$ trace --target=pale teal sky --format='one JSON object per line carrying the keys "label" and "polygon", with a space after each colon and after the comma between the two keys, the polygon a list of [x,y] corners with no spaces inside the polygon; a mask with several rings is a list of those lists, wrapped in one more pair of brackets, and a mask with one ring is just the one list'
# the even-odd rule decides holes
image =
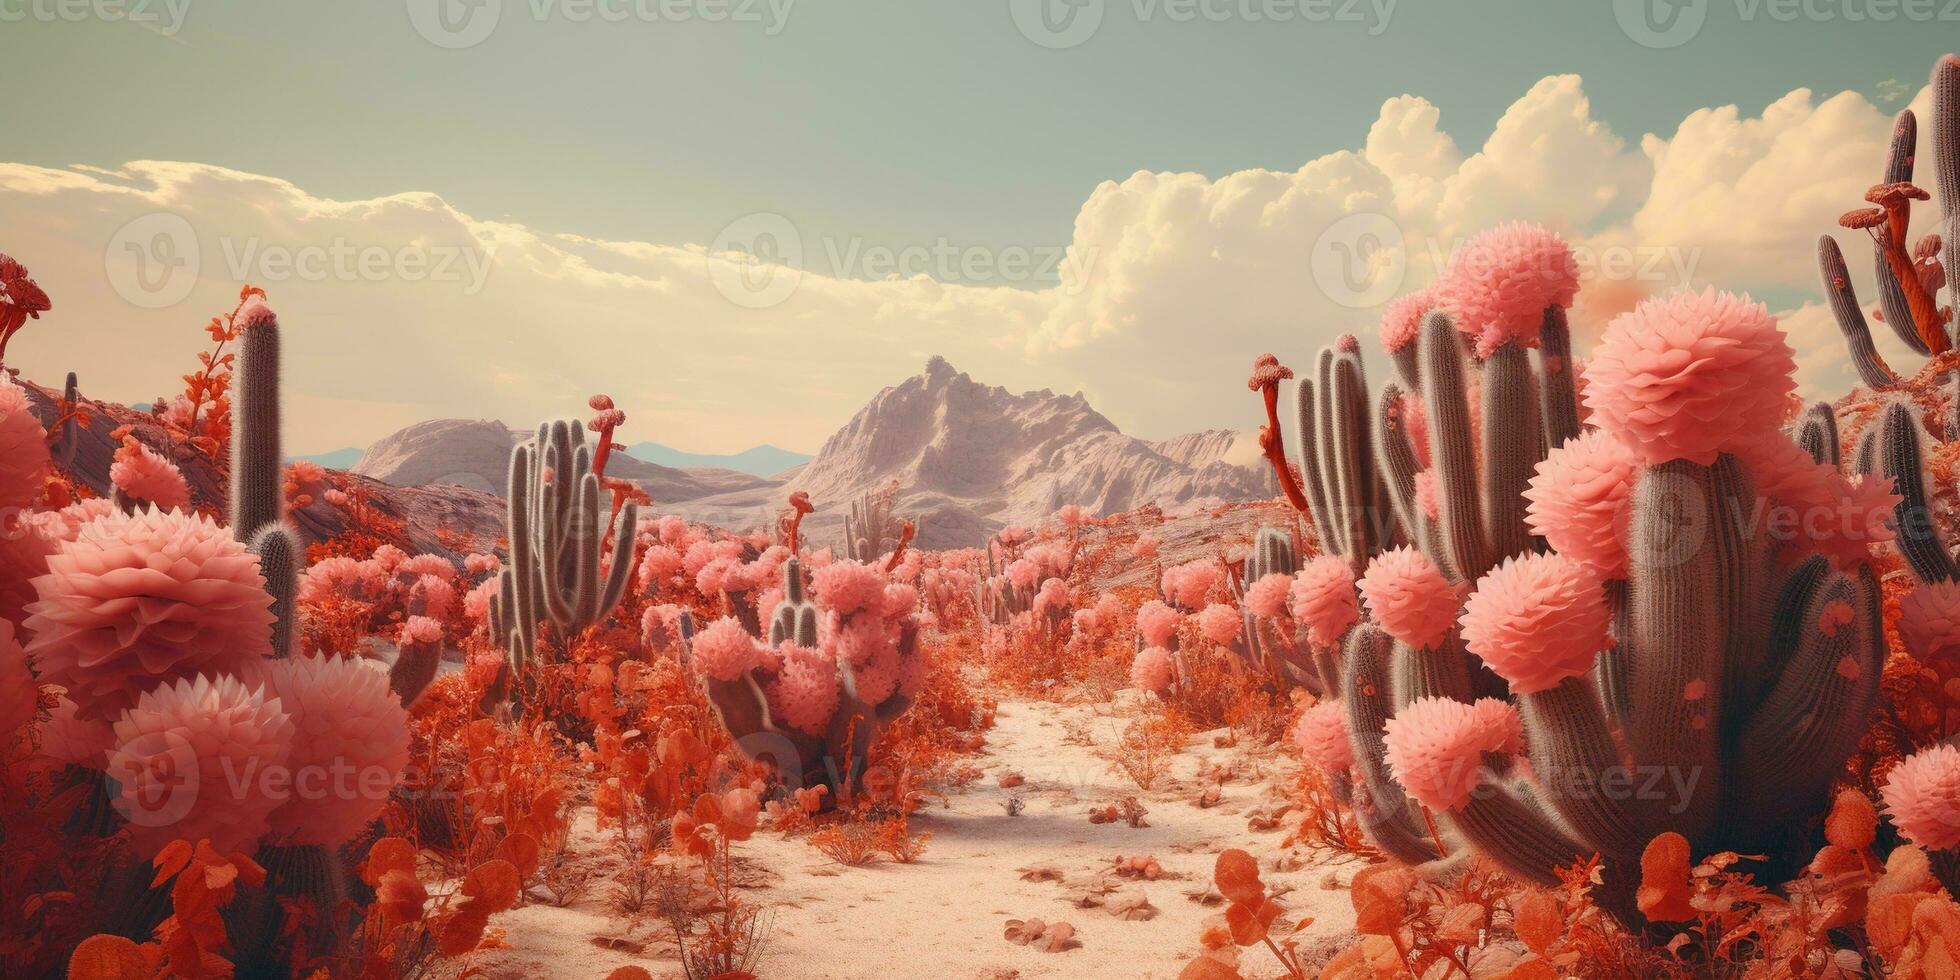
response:
{"label": "pale teal sky", "polygon": [[36,164],[113,166],[137,158],[197,160],[290,179],[318,195],[345,198],[430,190],[477,217],[508,218],[545,230],[662,243],[708,242],[729,219],[761,209],[794,214],[807,233],[903,246],[946,238],[980,246],[1065,244],[1078,206],[1098,182],[1145,168],[1223,173],[1255,166],[1290,170],[1318,154],[1357,143],[1386,97],[1416,92],[1440,105],[1446,130],[1476,139],[1533,81],[1555,72],[1583,73],[1595,114],[1628,139],[1676,124],[1691,109],[1733,100],[1749,113],[1795,87],[1880,93],[1888,80],[1917,85],[1958,32],[1950,22],[1847,23],[1844,16],[1881,12],[1890,0],[1807,0],[1833,20],[1813,23],[1784,0],[1705,0],[1706,26],[1684,46],[1658,51],[1632,42],[1602,0],[1400,0],[1383,24],[1365,1],[1352,6],[1361,23],[1247,21],[1240,11],[1290,0],[1209,0],[1224,22],[1173,19],[1168,0],[1108,0],[1100,29],[1081,46],[1050,51],[1017,31],[1008,0],[796,0],[780,24],[759,0],[754,23],[574,22],[557,0],[504,0],[495,33],[463,51],[437,48],[411,27],[410,0],[189,0],[181,26],[167,37],[165,0],[139,0],[160,23],[66,22],[45,15],[72,0],[0,0],[0,62],[6,159]]}

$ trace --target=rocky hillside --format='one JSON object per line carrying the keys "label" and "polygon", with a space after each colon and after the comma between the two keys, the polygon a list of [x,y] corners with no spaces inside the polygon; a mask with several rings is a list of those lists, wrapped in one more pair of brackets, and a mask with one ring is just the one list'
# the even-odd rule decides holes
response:
{"label": "rocky hillside", "polygon": [[[506,485],[511,449],[535,433],[522,432],[495,421],[451,419],[427,421],[407,427],[373,444],[350,472],[397,486],[461,486],[501,496]],[[606,475],[635,482],[662,506],[710,496],[775,485],[767,479],[725,469],[680,469],[642,461],[619,451],[610,455]]]}
{"label": "rocky hillside", "polygon": [[1039,522],[1070,502],[1099,514],[1129,511],[1150,503],[1171,511],[1268,497],[1262,471],[1228,462],[1231,433],[1204,434],[1179,447],[1189,461],[1171,457],[1149,443],[1126,435],[1078,394],[1063,396],[1046,390],[1017,394],[976,381],[936,356],[923,373],[877,394],[785,485],[700,498],[674,508],[689,517],[733,528],[768,522],[790,490],[807,491],[819,509],[805,524],[814,541],[840,540],[842,515],[855,496],[895,481],[901,491],[896,512],[919,520],[921,545],[934,548],[974,545],[1003,525]]}

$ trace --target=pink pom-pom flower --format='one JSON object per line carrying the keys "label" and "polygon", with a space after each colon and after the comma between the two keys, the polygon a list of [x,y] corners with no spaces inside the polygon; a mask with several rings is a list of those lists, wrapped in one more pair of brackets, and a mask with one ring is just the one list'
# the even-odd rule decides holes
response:
{"label": "pink pom-pom flower", "polygon": [[883,573],[873,566],[853,561],[838,561],[816,571],[812,577],[812,586],[818,602],[827,610],[846,616],[865,609],[876,609],[881,606],[887,581]]}
{"label": "pink pom-pom flower", "polygon": [[1353,767],[1354,757],[1348,731],[1344,705],[1339,699],[1315,704],[1302,713],[1292,732],[1293,739],[1309,762],[1330,775]]}
{"label": "pink pom-pom flower", "polygon": [[840,678],[836,662],[822,650],[803,648],[785,641],[779,651],[782,665],[776,678],[766,686],[765,691],[772,717],[785,725],[813,735],[824,734],[839,702]]}
{"label": "pink pom-pom flower", "polygon": [[127,437],[115,455],[110,471],[111,484],[134,501],[146,502],[161,510],[178,510],[186,508],[190,501],[189,487],[178,468],[163,457],[132,437]]}
{"label": "pink pom-pom flower", "polygon": [[25,509],[42,499],[50,456],[45,440],[46,432],[29,407],[25,390],[8,378],[0,376],[0,510]]}
{"label": "pink pom-pom flower", "polygon": [[1849,478],[1836,466],[1815,461],[1807,452],[1780,433],[1762,438],[1736,450],[1755,479],[1757,492],[1775,503],[1765,523],[1769,535],[1776,544],[1821,553],[1848,575],[1870,558],[1870,546],[1892,540],[1898,495],[1892,491],[1892,481],[1867,474]]}
{"label": "pink pom-pom flower", "polygon": [[294,729],[293,746],[287,765],[291,773],[290,797],[270,815],[271,838],[281,843],[338,845],[361,833],[380,813],[409,758],[408,714],[383,671],[354,657],[283,657],[266,667],[267,693],[290,718]]}
{"label": "pink pom-pom flower", "polygon": [[1289,594],[1294,579],[1282,573],[1270,573],[1252,584],[1246,589],[1244,601],[1246,609],[1256,616],[1267,619],[1276,619],[1289,613]]}
{"label": "pink pom-pom flower", "polygon": [[1359,603],[1352,571],[1344,560],[1328,555],[1322,555],[1306,562],[1289,586],[1293,617],[1307,625],[1310,642],[1324,647],[1337,643],[1359,618]]}
{"label": "pink pom-pom flower", "polygon": [[1603,579],[1622,579],[1627,575],[1625,538],[1630,512],[1629,503],[1640,466],[1633,452],[1611,434],[1592,428],[1554,449],[1539,463],[1527,489],[1527,525],[1560,553],[1587,566]]}
{"label": "pink pom-pom flower", "polygon": [[710,624],[693,639],[691,646],[691,665],[700,674],[723,682],[734,681],[761,662],[757,643],[735,618],[725,617]]}
{"label": "pink pom-pom flower", "polygon": [[1136,653],[1130,668],[1130,682],[1133,687],[1147,692],[1160,693],[1168,689],[1173,681],[1174,671],[1172,656],[1164,647],[1152,645]]}
{"label": "pink pom-pom flower", "polygon": [[1177,631],[1182,619],[1182,615],[1160,600],[1150,600],[1139,608],[1136,615],[1136,628],[1146,646],[1168,647]]}
{"label": "pink pom-pom flower", "polygon": [[1533,224],[1514,221],[1472,236],[1452,257],[1447,271],[1435,287],[1437,305],[1449,312],[1459,330],[1475,337],[1478,356],[1487,357],[1509,342],[1528,349],[1538,346],[1541,326],[1548,307],[1569,307],[1578,289],[1579,266],[1570,248],[1558,234]]}
{"label": "pink pom-pom flower", "polygon": [[1887,814],[1905,837],[1922,848],[1940,852],[1960,845],[1960,750],[1948,744],[1938,744],[1906,758],[1890,771],[1881,792]]}
{"label": "pink pom-pom flower", "polygon": [[1437,302],[1435,289],[1429,288],[1399,297],[1389,302],[1384,309],[1380,324],[1379,339],[1384,352],[1391,354],[1399,353],[1418,341],[1422,320]]}
{"label": "pink pom-pom flower", "polygon": [[115,745],[106,770],[119,790],[114,803],[127,820],[132,843],[139,855],[148,859],[173,840],[208,840],[220,853],[251,852],[268,829],[268,817],[285,802],[286,785],[278,777],[288,762],[294,738],[293,723],[277,701],[231,677],[200,677],[175,681],[143,695],[114,725]]}
{"label": "pink pom-pom flower", "polygon": [[115,513],[89,523],[78,537],[48,559],[48,573],[34,580],[39,600],[28,605],[24,629],[34,635],[27,650],[43,680],[67,688],[82,718],[114,719],[143,692],[165,682],[207,673],[230,673],[268,653],[273,617],[256,556],[208,518],[177,512],[146,511],[128,517]]}
{"label": "pink pom-pom flower", "polygon": [[1427,556],[1412,547],[1403,547],[1378,554],[1370,563],[1359,583],[1359,590],[1371,617],[1395,639],[1417,649],[1434,647],[1442,642],[1457,618],[1460,602],[1458,591]]}
{"label": "pink pom-pom flower", "polygon": [[1242,615],[1237,608],[1224,604],[1210,604],[1197,614],[1196,619],[1201,634],[1216,645],[1231,645],[1240,638],[1243,628]]}
{"label": "pink pom-pom flower", "polygon": [[1793,354],[1777,323],[1760,303],[1711,289],[1698,293],[1685,291],[1648,300],[1610,323],[1586,370],[1586,400],[1596,424],[1617,436],[1646,464],[1682,459],[1706,465],[1723,451],[1742,451],[1758,440],[1776,438],[1795,385]]}
{"label": "pink pom-pom flower", "polygon": [[1511,557],[1481,577],[1461,616],[1465,646],[1521,695],[1549,690],[1568,678],[1589,672],[1599,652],[1610,645],[1611,616],[1599,579],[1579,562],[1554,552]]}
{"label": "pink pom-pom flower", "polygon": [[1385,731],[1385,760],[1404,789],[1422,805],[1434,811],[1449,811],[1467,803],[1483,778],[1486,754],[1515,752],[1521,740],[1521,723],[1511,706],[1492,698],[1481,699],[1475,706],[1447,698],[1433,697],[1415,700],[1387,721]]}

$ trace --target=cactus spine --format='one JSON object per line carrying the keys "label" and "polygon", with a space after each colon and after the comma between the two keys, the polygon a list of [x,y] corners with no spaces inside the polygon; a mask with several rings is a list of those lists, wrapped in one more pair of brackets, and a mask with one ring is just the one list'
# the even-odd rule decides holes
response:
{"label": "cactus spine", "polygon": [[281,437],[280,379],[281,365],[280,327],[274,312],[261,301],[249,301],[238,315],[240,330],[238,354],[233,381],[234,396],[230,467],[230,517],[233,536],[258,556],[274,614],[272,657],[290,656],[296,631],[298,576],[305,562],[303,548],[282,520],[284,471]]}

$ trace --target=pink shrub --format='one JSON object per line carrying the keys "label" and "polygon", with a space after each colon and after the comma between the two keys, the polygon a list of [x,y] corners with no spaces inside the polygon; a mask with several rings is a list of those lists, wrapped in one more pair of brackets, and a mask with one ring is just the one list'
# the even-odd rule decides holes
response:
{"label": "pink shrub", "polygon": [[1276,619],[1286,615],[1289,610],[1289,593],[1294,579],[1282,573],[1271,573],[1251,584],[1246,590],[1244,602],[1246,608],[1255,616],[1268,619]]}
{"label": "pink shrub", "polygon": [[1921,584],[1899,600],[1898,630],[1907,652],[1922,663],[1940,668],[1943,676],[1960,674],[1960,582],[1942,581]]}
{"label": "pink shrub", "polygon": [[1429,288],[1399,297],[1387,303],[1381,318],[1379,338],[1383,350],[1390,354],[1398,353],[1416,342],[1419,335],[1421,321],[1436,304],[1436,290]]}
{"label": "pink shrub", "polygon": [[772,716],[785,725],[813,735],[823,735],[839,703],[840,679],[836,662],[822,650],[803,648],[784,642],[779,651],[782,665],[775,680],[768,684],[765,691]]}
{"label": "pink shrub", "polygon": [[161,510],[178,510],[188,508],[190,501],[190,489],[176,466],[132,437],[126,437],[115,455],[110,471],[111,484],[132,500],[148,503]]}
{"label": "pink shrub", "polygon": [[1477,338],[1477,355],[1485,358],[1509,342],[1528,348],[1537,347],[1544,314],[1551,307],[1569,307],[1577,292],[1579,267],[1570,249],[1560,236],[1540,226],[1515,221],[1477,234],[1456,251],[1443,278],[1435,285],[1437,305],[1449,312],[1459,330]]}
{"label": "pink shrub", "polygon": [[1174,666],[1170,652],[1162,647],[1153,645],[1147,647],[1136,654],[1130,667],[1130,684],[1140,690],[1155,693],[1161,693],[1170,687],[1174,677]]}
{"label": "pink shrub", "polygon": [[1201,559],[1164,569],[1160,586],[1164,595],[1184,609],[1195,610],[1202,608],[1212,590],[1222,582],[1223,572],[1215,561]]}
{"label": "pink shrub", "polygon": [[1309,762],[1329,774],[1339,773],[1353,767],[1354,759],[1343,702],[1338,699],[1315,704],[1302,713],[1292,732],[1293,739]]}
{"label": "pink shrub", "polygon": [[50,457],[45,441],[46,432],[29,408],[25,390],[8,378],[0,376],[0,510],[28,507],[42,499]]}
{"label": "pink shrub", "polygon": [[861,610],[874,609],[881,604],[887,577],[876,567],[855,561],[839,561],[816,571],[812,577],[812,587],[818,602],[827,610],[847,617]]}
{"label": "pink shrub", "polygon": [[1236,607],[1224,604],[1210,604],[1197,614],[1195,618],[1200,632],[1205,638],[1216,644],[1227,646],[1233,644],[1240,638],[1243,628],[1242,615]]}
{"label": "pink shrub", "polygon": [[1182,619],[1182,615],[1160,600],[1150,600],[1141,606],[1136,615],[1136,628],[1146,646],[1168,647],[1176,633]]}

